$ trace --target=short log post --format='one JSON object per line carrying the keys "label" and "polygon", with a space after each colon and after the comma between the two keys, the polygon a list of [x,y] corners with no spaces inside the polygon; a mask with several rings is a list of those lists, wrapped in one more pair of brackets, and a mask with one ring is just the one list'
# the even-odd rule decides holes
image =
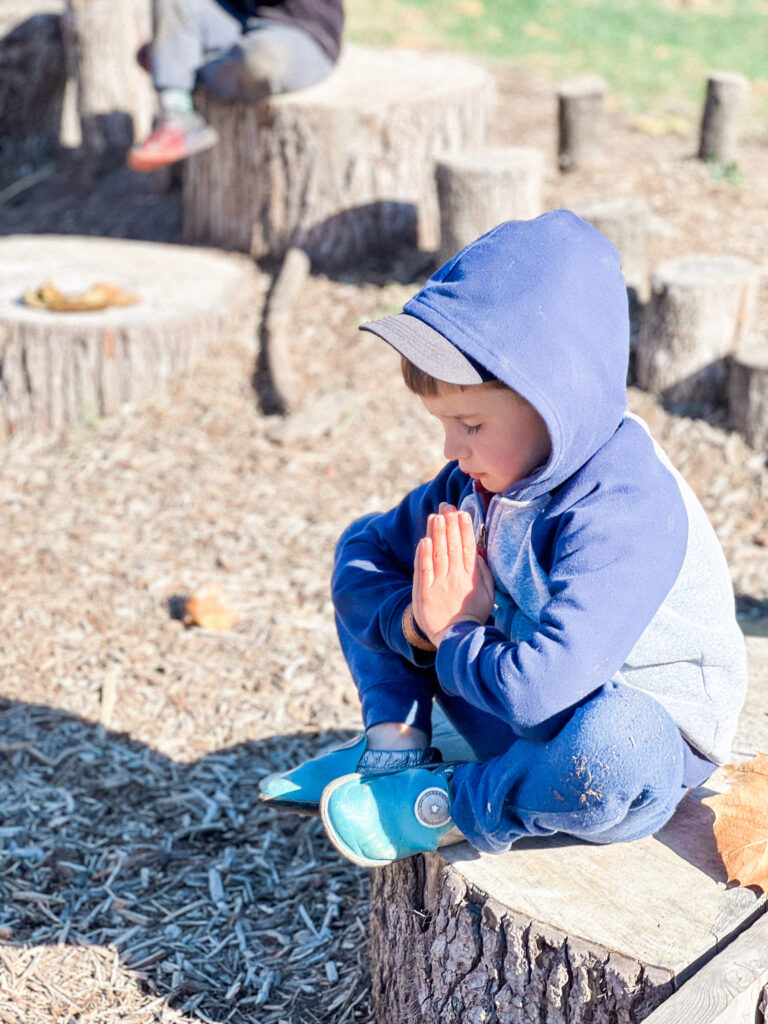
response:
{"label": "short log post", "polygon": [[337,67],[326,81],[305,90],[271,98],[258,105],[217,103],[207,94],[199,95],[199,107],[221,136],[217,146],[192,158],[185,168],[183,192],[183,237],[187,240],[250,252],[255,258],[279,261],[291,246],[307,251],[316,269],[335,271],[372,256],[388,258],[404,245],[434,251],[438,248],[439,220],[434,173],[434,155],[484,144],[487,113],[493,98],[492,80],[485,70],[457,57],[350,46],[346,47]]}
{"label": "short log post", "polygon": [[154,91],[148,75],[136,63],[137,48],[150,37],[150,3],[145,0],[67,0],[64,24],[69,65],[77,85],[77,109],[82,139],[83,173],[93,174],[122,158],[135,138],[148,133],[155,107]]}
{"label": "short log post", "polygon": [[287,414],[296,410],[300,402],[300,387],[297,381],[297,367],[291,345],[294,327],[293,313],[300,294],[310,272],[310,259],[303,250],[292,248],[287,252],[267,298],[261,329],[261,343],[257,373],[259,379],[262,409],[265,413]]}
{"label": "short log post", "polygon": [[699,159],[710,160],[726,165],[738,162],[739,136],[742,117],[748,105],[749,97],[749,82],[743,75],[721,71],[714,71],[709,74],[700,129]]}
{"label": "short log post", "polygon": [[[144,242],[62,236],[14,236],[0,240],[0,263],[5,269],[0,285],[0,441],[36,434],[59,434],[130,406],[135,408],[167,395],[207,348],[246,321],[255,305],[259,275],[248,258]],[[24,305],[22,297],[49,280],[63,293],[81,293],[103,280],[139,297],[137,304],[88,312],[56,312]]]}
{"label": "short log post", "polygon": [[436,161],[435,174],[440,215],[440,246],[438,262],[443,263],[466,245],[501,222],[512,219],[528,220],[542,213],[541,191],[545,165],[544,152],[532,147],[483,147],[439,156]]}
{"label": "short log post", "polygon": [[590,223],[615,245],[621,255],[621,269],[628,287],[633,288],[641,302],[648,298],[648,272],[647,253],[650,230],[650,210],[646,202],[638,197],[621,198],[599,199],[573,206],[573,211]]}
{"label": "short log post", "polygon": [[661,264],[652,274],[650,299],[643,312],[636,358],[636,383],[674,402],[700,402],[718,405],[725,400],[726,359],[750,333],[760,280],[760,266],[740,257],[709,255],[690,255]]}
{"label": "short log post", "polygon": [[57,14],[41,14],[32,17],[18,25],[0,40],[0,119],[2,126],[0,133],[0,187],[9,181],[41,165],[58,152],[66,75],[65,55],[60,18]]}
{"label": "short log post", "polygon": [[607,85],[603,79],[595,75],[583,75],[564,81],[558,89],[558,161],[561,172],[600,166],[604,161],[604,104]]}
{"label": "short log post", "polygon": [[768,451],[768,337],[754,338],[738,348],[731,358],[728,370],[727,399],[729,425],[743,435],[748,444],[758,450]]}

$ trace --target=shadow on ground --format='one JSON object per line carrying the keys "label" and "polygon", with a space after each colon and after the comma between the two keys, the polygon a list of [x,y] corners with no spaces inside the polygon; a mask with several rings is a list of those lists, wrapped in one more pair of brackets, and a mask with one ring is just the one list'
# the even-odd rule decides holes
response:
{"label": "shadow on ground", "polygon": [[344,1012],[356,1001],[363,1012],[368,983],[366,970],[367,873],[344,862],[326,842],[318,819],[279,813],[258,804],[258,781],[263,775],[348,734],[301,734],[219,750],[192,764],[177,763],[142,744],[71,715],[42,706],[0,700],[0,935],[7,946],[86,945],[116,948],[121,965],[136,973],[150,994],[163,997],[171,1006],[207,1019],[247,1022],[359,1019]]}

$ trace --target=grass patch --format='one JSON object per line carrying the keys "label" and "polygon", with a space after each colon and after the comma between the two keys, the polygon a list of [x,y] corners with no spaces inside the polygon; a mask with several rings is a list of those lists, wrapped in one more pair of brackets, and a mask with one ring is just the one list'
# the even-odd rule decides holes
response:
{"label": "grass patch", "polygon": [[454,49],[516,63],[531,73],[554,81],[589,71],[605,78],[615,99],[630,113],[692,112],[702,103],[707,71],[716,69],[740,72],[753,82],[753,114],[768,114],[768,61],[765,44],[768,37],[768,2],[762,0],[534,0],[347,0],[348,37],[358,42]]}

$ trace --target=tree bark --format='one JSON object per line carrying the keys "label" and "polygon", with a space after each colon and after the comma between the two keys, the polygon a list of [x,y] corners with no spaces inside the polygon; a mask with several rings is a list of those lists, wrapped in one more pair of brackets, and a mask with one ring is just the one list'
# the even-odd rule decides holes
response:
{"label": "tree bark", "polygon": [[221,137],[216,147],[191,159],[185,169],[183,223],[184,239],[250,252],[256,257],[280,260],[290,246],[308,252],[316,268],[328,270],[349,266],[371,256],[388,257],[402,246],[438,247],[439,225],[433,161],[435,154],[481,144],[485,136],[486,112],[493,90],[487,72],[458,58],[349,46],[329,79],[312,88],[270,99],[258,105],[220,104],[207,95],[200,96],[200,108]]}
{"label": "tree bark", "polygon": [[664,263],[654,271],[651,281],[651,298],[643,313],[636,363],[637,382],[640,386],[660,394],[672,402],[700,402],[718,405],[725,400],[726,359],[750,333],[760,279],[760,267],[736,256],[692,255]]}
{"label": "tree bark", "polygon": [[584,75],[563,82],[558,91],[558,143],[559,165],[562,172],[599,166],[604,162],[604,102],[607,86],[604,80],[594,75]]}
{"label": "tree bark", "polygon": [[440,247],[438,261],[441,265],[466,245],[503,221],[514,219],[532,219],[542,212],[541,192],[545,161],[544,152],[532,147],[488,147],[469,150],[438,157],[435,170],[440,216]]}
{"label": "tree bark", "polygon": [[574,211],[590,223],[615,245],[621,255],[621,269],[628,286],[634,288],[640,301],[645,301],[648,296],[648,270],[647,255],[650,219],[650,210],[643,199],[632,197],[622,198],[600,199],[574,206]]}
{"label": "tree bark", "polygon": [[0,120],[2,124],[0,135],[0,186],[36,168],[56,155],[58,150],[66,77],[66,68],[60,16],[53,14],[41,14],[25,20],[0,40]]}
{"label": "tree bark", "polygon": [[[139,406],[165,394],[207,348],[246,316],[253,304],[256,273],[251,262],[243,258],[155,244],[108,239],[46,236],[15,236],[0,241],[0,262],[8,269],[0,285],[0,441],[33,434],[57,434],[115,412],[126,406]],[[20,301],[25,293],[40,286],[47,279],[63,292],[83,292],[96,282],[105,280],[139,296],[137,305],[108,308],[99,312],[67,313],[31,308]]]}
{"label": "tree bark", "polygon": [[136,51],[150,36],[150,0],[66,0],[65,31],[69,64],[77,85],[77,110],[80,122],[85,173],[95,174],[105,166],[122,160],[126,151],[135,140],[148,132],[151,124],[155,100],[150,78],[136,63]]}
{"label": "tree bark", "polygon": [[748,104],[749,96],[749,82],[743,75],[718,71],[710,73],[707,83],[706,96],[700,129],[699,158],[707,160],[713,160],[726,165],[737,162],[738,157],[740,122]]}
{"label": "tree bark", "polygon": [[742,433],[747,443],[758,450],[768,451],[768,340],[764,337],[751,339],[749,343],[739,347],[731,359],[728,372],[728,414],[731,427]]}
{"label": "tree bark", "polygon": [[487,893],[471,889],[452,865],[444,863],[437,853],[402,861],[372,873],[372,913],[371,936],[372,992],[376,1024],[467,1024],[484,1021],[505,1024],[536,1020],[554,1024],[595,1020],[628,1023],[642,1020],[673,991],[671,973],[649,967],[609,949],[590,945],[553,927],[514,912]]}

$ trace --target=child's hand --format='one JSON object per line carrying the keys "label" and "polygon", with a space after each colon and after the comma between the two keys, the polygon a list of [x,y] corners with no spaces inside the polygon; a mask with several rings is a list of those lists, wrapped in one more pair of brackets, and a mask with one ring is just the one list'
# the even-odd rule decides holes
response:
{"label": "child's hand", "polygon": [[446,504],[441,504],[439,514],[429,516],[426,536],[419,542],[415,557],[412,604],[414,617],[417,623],[437,648],[446,629],[457,622],[467,620],[474,621],[481,625],[487,621],[494,604],[494,588],[492,575],[483,558],[478,554],[470,515]]}

